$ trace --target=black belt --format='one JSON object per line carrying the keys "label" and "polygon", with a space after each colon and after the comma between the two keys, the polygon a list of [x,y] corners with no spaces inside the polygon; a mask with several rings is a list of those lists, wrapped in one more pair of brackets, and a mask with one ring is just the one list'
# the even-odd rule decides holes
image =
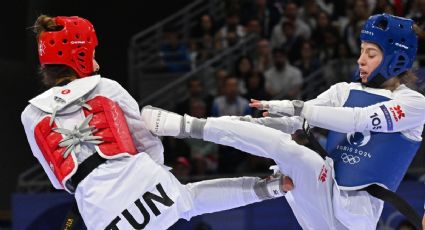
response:
{"label": "black belt", "polygon": [[[361,189],[366,191],[371,195],[375,197],[391,204],[410,221],[414,225],[415,225],[417,229],[422,229],[422,220],[418,213],[414,209],[413,207],[397,194],[376,184],[373,184]],[[312,149],[317,152],[324,160],[328,154],[326,150],[320,145],[313,135],[309,126],[307,125],[305,119],[303,125],[303,130],[310,144]]]}
{"label": "black belt", "polygon": [[[73,188],[73,192],[77,188],[78,184],[92,172],[96,168],[100,165],[104,163],[107,159],[103,158],[96,152],[95,152],[81,163],[78,167],[77,172],[73,175],[69,181],[69,183]],[[64,221],[62,225],[62,230],[69,230],[73,229],[80,219],[81,219],[76,202],[75,201],[71,208],[68,212]]]}
{"label": "black belt", "polygon": [[72,176],[70,180],[70,184],[76,189],[79,183],[86,177],[96,168],[100,165],[104,163],[108,159],[103,158],[96,152],[95,152],[81,163],[78,167],[77,172]]}

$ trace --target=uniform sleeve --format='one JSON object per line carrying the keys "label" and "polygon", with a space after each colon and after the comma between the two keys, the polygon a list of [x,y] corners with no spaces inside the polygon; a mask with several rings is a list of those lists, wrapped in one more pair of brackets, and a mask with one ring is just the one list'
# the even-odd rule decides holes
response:
{"label": "uniform sleeve", "polygon": [[140,116],[140,110],[138,104],[132,96],[118,83],[114,81],[110,80],[112,88],[107,91],[112,92],[114,100],[119,104],[123,111],[126,117],[128,125],[130,131],[137,149],[140,152],[146,152],[156,163],[160,164],[164,164],[163,146],[161,140],[155,136],[147,129],[145,124],[142,120]]}
{"label": "uniform sleeve", "polygon": [[57,179],[52,170],[43,156],[35,140],[34,134],[34,130],[35,122],[38,121],[41,116],[39,111],[30,107],[32,106],[30,104],[24,111],[21,115],[21,120],[24,127],[27,138],[28,141],[33,154],[37,159],[46,173],[54,188],[59,189],[63,189],[62,185],[61,184]]}
{"label": "uniform sleeve", "polygon": [[302,116],[312,125],[327,129],[345,133],[350,132],[361,132],[366,130],[378,132],[398,132],[414,128],[424,124],[425,120],[425,97],[418,93],[401,95],[396,99],[391,100],[375,104],[367,107],[361,108],[356,107],[352,108],[341,107],[319,106],[306,103],[302,111]]}
{"label": "uniform sleeve", "polygon": [[347,97],[348,97],[349,88],[349,84],[344,82],[343,82],[331,86],[330,88],[322,93],[314,99],[308,101],[305,103],[311,105],[326,106],[341,106],[342,102],[344,102]]}

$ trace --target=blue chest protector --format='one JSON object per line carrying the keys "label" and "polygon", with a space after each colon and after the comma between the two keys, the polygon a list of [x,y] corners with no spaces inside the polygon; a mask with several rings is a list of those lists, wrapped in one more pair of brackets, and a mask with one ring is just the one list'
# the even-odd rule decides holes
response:
{"label": "blue chest protector", "polygon": [[[341,133],[333,131],[329,131],[326,149],[333,161],[338,185],[344,187],[363,187],[366,185],[375,183],[384,185],[390,190],[395,191],[399,185],[418,149],[420,145],[420,142],[408,139],[399,132],[393,133],[386,133],[369,131],[350,133]],[[358,90],[351,90],[348,98],[343,107],[366,107],[381,102],[387,101],[390,99],[383,96],[372,94]]]}

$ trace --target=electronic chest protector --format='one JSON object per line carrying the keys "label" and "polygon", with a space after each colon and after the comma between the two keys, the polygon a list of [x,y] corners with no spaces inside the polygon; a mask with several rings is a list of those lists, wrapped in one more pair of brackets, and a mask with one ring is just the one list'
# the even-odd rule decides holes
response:
{"label": "electronic chest protector", "polygon": [[[386,133],[369,131],[350,133],[341,133],[333,131],[329,131],[326,149],[333,161],[336,175],[335,177],[339,186],[348,190],[363,188],[370,184],[378,184],[387,188],[395,192],[400,183],[416,153],[420,145],[420,141],[414,141],[407,138],[400,132]],[[348,98],[343,107],[366,107],[370,105],[389,100],[388,98],[358,90],[351,90]]]}

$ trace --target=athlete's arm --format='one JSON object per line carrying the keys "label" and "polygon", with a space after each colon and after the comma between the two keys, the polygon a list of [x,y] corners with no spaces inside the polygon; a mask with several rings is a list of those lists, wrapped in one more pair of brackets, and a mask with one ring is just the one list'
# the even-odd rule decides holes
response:
{"label": "athlete's arm", "polygon": [[249,122],[262,125],[268,127],[276,129],[289,134],[293,134],[298,130],[302,128],[303,123],[304,119],[298,116],[288,117],[269,117],[257,118],[253,118],[250,116],[243,116],[245,117],[240,117],[240,120]]}
{"label": "athlete's arm", "polygon": [[161,140],[150,132],[140,117],[140,110],[138,104],[134,98],[118,83],[109,79],[104,79],[112,83],[108,84],[111,88],[106,90],[112,95],[114,99],[120,106],[124,112],[129,129],[136,147],[139,152],[146,152],[155,162],[160,164],[164,164],[163,147]]}
{"label": "athlete's arm", "polygon": [[301,116],[305,118],[311,125],[339,132],[360,132],[366,130],[380,132],[397,132],[406,130],[417,127],[425,122],[425,97],[419,94],[410,94],[401,98],[379,103],[363,108],[355,107],[353,108],[341,107],[321,106],[313,105],[308,102],[304,103],[304,106],[301,112]]}
{"label": "athlete's arm", "polygon": [[[264,116],[274,115],[277,116],[299,116],[301,107],[294,106],[293,101],[287,100],[282,100],[260,101],[255,99],[251,99],[249,106],[258,109],[268,111],[263,113]],[[339,83],[332,86],[329,89],[322,93],[316,98],[308,101],[309,105],[332,106],[340,106],[340,102],[344,100],[348,96],[349,88],[349,83]]]}

